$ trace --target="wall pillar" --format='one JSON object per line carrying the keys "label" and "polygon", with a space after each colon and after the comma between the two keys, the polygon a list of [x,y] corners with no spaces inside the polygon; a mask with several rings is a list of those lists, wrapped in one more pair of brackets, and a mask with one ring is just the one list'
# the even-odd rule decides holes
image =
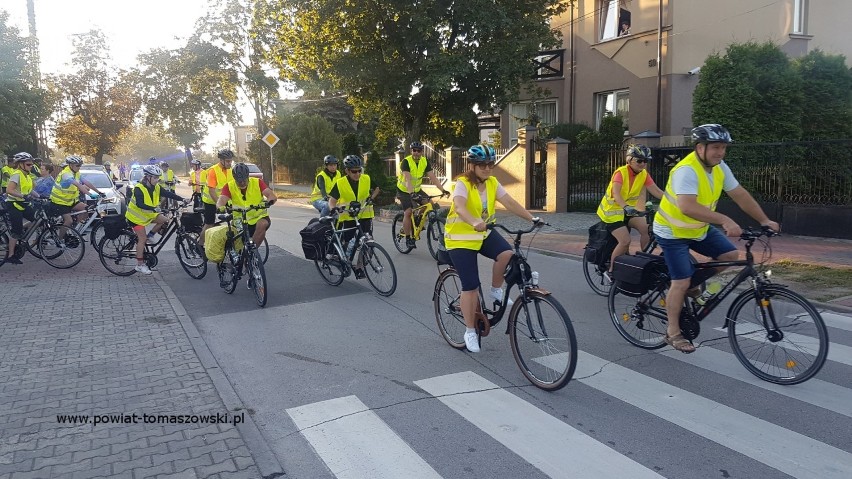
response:
{"label": "wall pillar", "polygon": [[568,178],[569,156],[570,141],[560,138],[556,138],[548,142],[547,147],[547,169],[546,173],[547,189],[546,210],[549,212],[566,212],[568,204]]}
{"label": "wall pillar", "polygon": [[466,150],[460,147],[450,146],[444,150],[445,170],[447,176],[445,186],[452,183],[454,177],[462,173],[463,158],[463,154]]}

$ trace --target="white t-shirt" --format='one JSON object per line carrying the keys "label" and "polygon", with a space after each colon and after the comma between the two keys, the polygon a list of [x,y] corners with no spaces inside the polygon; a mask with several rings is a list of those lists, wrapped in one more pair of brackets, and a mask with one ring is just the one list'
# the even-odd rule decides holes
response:
{"label": "white t-shirt", "polygon": [[[683,167],[675,171],[671,179],[672,188],[675,194],[698,195],[698,176],[693,168]],[[724,175],[723,190],[727,192],[737,188],[739,184],[729,167],[723,160],[718,166],[723,171]],[[658,222],[654,222],[653,229],[656,236],[668,239],[676,239],[670,227],[663,225]],[[714,187],[712,173],[705,170],[711,189]],[[706,234],[696,240],[703,240],[706,236]]]}
{"label": "white t-shirt", "polygon": [[[468,191],[465,183],[461,180],[457,180],[453,193],[453,199],[456,197],[460,197],[467,200],[468,196]],[[483,206],[483,210],[480,214],[481,218],[486,219],[488,215],[487,210],[487,191],[483,183],[483,187],[481,190],[477,188]],[[498,182],[496,194],[496,200],[502,199],[507,193],[504,187]],[[473,215],[476,215],[476,212],[469,212]]]}

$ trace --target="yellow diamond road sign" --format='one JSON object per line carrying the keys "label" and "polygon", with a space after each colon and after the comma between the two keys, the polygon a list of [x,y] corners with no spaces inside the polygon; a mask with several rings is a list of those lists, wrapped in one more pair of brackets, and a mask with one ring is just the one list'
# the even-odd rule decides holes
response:
{"label": "yellow diamond road sign", "polygon": [[263,136],[262,140],[271,148],[279,141],[279,137],[276,135],[270,130]]}

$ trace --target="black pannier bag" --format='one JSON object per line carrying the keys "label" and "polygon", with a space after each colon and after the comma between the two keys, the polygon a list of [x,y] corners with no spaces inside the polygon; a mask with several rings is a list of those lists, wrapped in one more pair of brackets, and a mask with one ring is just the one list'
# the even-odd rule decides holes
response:
{"label": "black pannier bag", "polygon": [[110,215],[102,218],[101,221],[103,224],[105,237],[111,240],[118,238],[127,227],[127,223],[125,219],[124,215]]}
{"label": "black pannier bag", "polygon": [[319,222],[318,218],[312,218],[306,227],[299,231],[302,239],[302,247],[306,259],[313,260],[322,259],[326,253],[326,249],[332,229],[329,224]]}
{"label": "black pannier bag", "polygon": [[613,266],[612,275],[615,285],[620,292],[628,296],[637,297],[643,295],[656,286],[658,281],[667,273],[667,269],[663,257],[639,252],[635,255],[621,255],[616,258]]}
{"label": "black pannier bag", "polygon": [[610,257],[618,241],[607,231],[607,223],[600,221],[588,229],[589,236],[587,245],[585,247],[585,255],[588,262],[595,264],[602,267]]}
{"label": "black pannier bag", "polygon": [[188,233],[201,233],[203,225],[203,218],[200,212],[197,213],[183,212],[180,219],[182,225]]}

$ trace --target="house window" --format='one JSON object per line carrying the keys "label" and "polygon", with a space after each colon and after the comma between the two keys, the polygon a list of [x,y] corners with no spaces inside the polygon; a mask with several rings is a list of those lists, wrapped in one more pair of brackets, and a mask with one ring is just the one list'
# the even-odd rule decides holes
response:
{"label": "house window", "polygon": [[245,133],[245,141],[247,144],[251,143],[251,142],[253,138],[253,133]]}
{"label": "house window", "polygon": [[595,128],[600,129],[602,119],[607,116],[618,115],[623,118],[625,129],[628,129],[629,119],[629,90],[621,90],[596,94],[595,99],[595,106],[596,110],[595,117]]}
{"label": "house window", "polygon": [[806,34],[806,18],[807,4],[808,0],[793,0],[793,13],[792,34]]}
{"label": "house window", "polygon": [[630,34],[631,24],[631,15],[630,11],[619,7],[620,0],[599,0],[599,5],[598,9],[600,21],[600,41],[603,41]]}
{"label": "house window", "polygon": [[516,103],[509,105],[510,125],[510,141],[512,145],[518,142],[517,130],[528,123],[534,110],[539,120],[539,127],[549,126],[557,123],[557,104],[556,100],[548,100],[548,101]]}

